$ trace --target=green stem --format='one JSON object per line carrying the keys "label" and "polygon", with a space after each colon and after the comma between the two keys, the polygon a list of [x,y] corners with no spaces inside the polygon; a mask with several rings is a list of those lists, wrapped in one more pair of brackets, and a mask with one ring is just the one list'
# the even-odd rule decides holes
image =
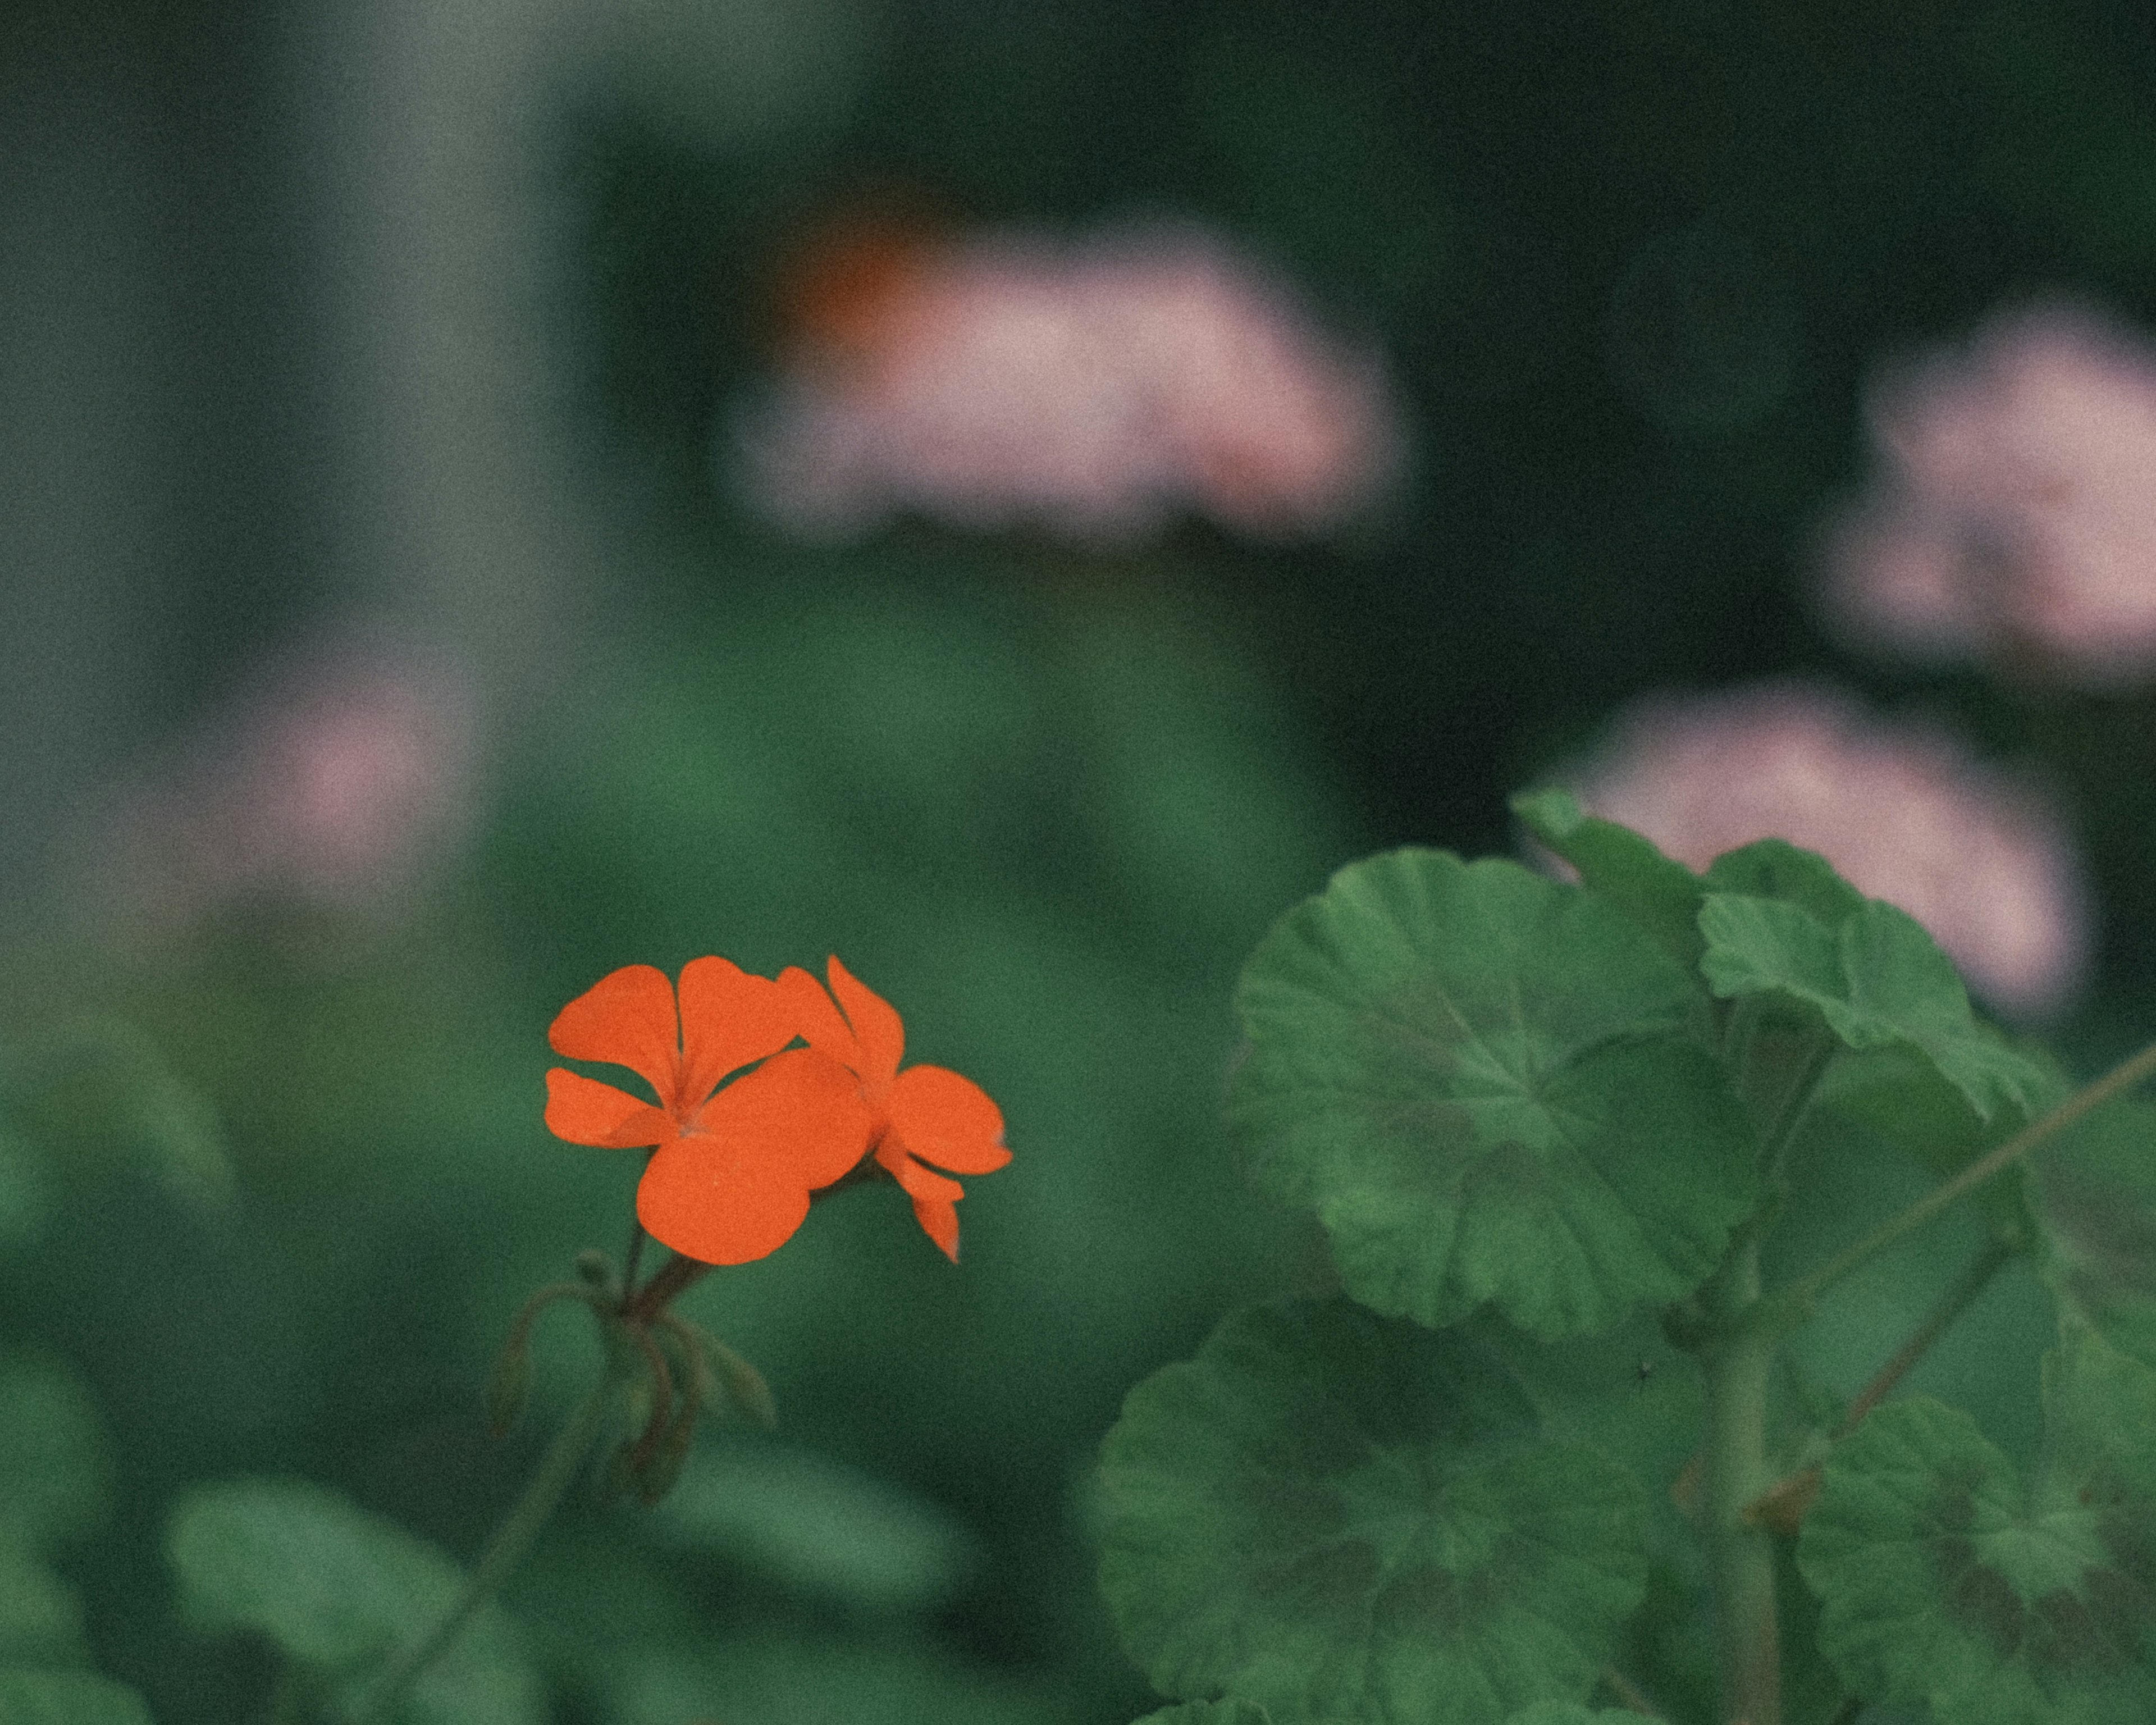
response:
{"label": "green stem", "polygon": [[2152,1044],[2071,1097],[1815,1271],[1784,1290],[1771,1302],[1791,1324],[1805,1318],[1826,1291],[1884,1250],[2100,1105],[2156,1072],[2156,1044]]}
{"label": "green stem", "polygon": [[1704,1512],[1715,1601],[1722,1717],[1728,1725],[1782,1725],[1773,1536],[1746,1517],[1746,1507],[1772,1484],[1766,1445],[1768,1391],[1775,1337],[1743,1325],[1741,1319],[1758,1301],[1761,1281],[1757,1239],[1741,1240],[1705,1291],[1710,1316],[1722,1329],[1704,1354],[1707,1403]]}
{"label": "green stem", "polygon": [[2011,1245],[1994,1239],[1985,1245],[1943,1293],[1907,1340],[1864,1387],[1850,1405],[1837,1435],[1848,1435],[1871,1409],[1893,1389],[1907,1373],[1984,1290],[1998,1271],[2015,1255]]}
{"label": "green stem", "polygon": [[521,1497],[495,1529],[473,1568],[464,1591],[450,1611],[426,1637],[411,1645],[392,1662],[352,1719],[352,1725],[382,1725],[393,1717],[424,1671],[451,1645],[472,1616],[490,1598],[526,1555],[606,1429],[620,1378],[610,1370],[553,1438]]}

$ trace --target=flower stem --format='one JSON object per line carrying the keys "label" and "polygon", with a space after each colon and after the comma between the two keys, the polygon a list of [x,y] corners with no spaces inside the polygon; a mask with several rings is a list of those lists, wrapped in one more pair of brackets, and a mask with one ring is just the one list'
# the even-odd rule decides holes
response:
{"label": "flower stem", "polygon": [[1722,1718],[1731,1725],[1782,1725],[1778,1625],[1773,1537],[1745,1512],[1771,1482],[1766,1440],[1768,1389],[1776,1337],[1743,1325],[1741,1319],[1758,1301],[1761,1284],[1758,1240],[1749,1235],[1740,1241],[1705,1291],[1710,1316],[1721,1322],[1722,1332],[1703,1353],[1707,1400],[1704,1512],[1714,1595]]}
{"label": "flower stem", "polygon": [[633,1326],[649,1322],[658,1316],[675,1296],[710,1271],[714,1266],[679,1254],[654,1275],[641,1290],[632,1290],[626,1298],[620,1315],[624,1321]]}
{"label": "flower stem", "polygon": [[455,1604],[431,1632],[394,1659],[352,1719],[353,1725],[386,1725],[426,1668],[452,1645],[470,1619],[523,1560],[604,1431],[620,1379],[610,1370],[552,1439],[523,1492],[490,1538]]}
{"label": "flower stem", "polygon": [[1881,1252],[2102,1103],[2156,1072],[2156,1043],[2151,1044],[1976,1161],[1820,1267],[1780,1292],[1771,1303],[1799,1321],[1806,1317],[1826,1291]]}

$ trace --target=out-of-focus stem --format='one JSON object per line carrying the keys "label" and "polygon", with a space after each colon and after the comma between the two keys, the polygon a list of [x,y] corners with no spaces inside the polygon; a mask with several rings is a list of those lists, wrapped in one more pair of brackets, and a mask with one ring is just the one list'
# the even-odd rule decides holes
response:
{"label": "out-of-focus stem", "polygon": [[352,1717],[352,1725],[382,1725],[392,1718],[424,1670],[452,1645],[475,1613],[487,1602],[526,1555],[605,1430],[619,1385],[619,1377],[609,1372],[554,1436],[521,1497],[491,1535],[455,1604],[430,1633],[395,1658]]}

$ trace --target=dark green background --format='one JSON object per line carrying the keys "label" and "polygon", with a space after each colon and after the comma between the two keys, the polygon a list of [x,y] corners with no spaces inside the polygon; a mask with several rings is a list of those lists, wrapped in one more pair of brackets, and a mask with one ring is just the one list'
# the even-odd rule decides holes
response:
{"label": "dark green background", "polygon": [[[946,1517],[968,1562],[900,1609],[860,1580],[875,1529],[835,1535],[838,1583],[808,1586],[733,1543],[684,1557],[627,1511],[581,1510],[508,1599],[546,1635],[563,1720],[689,1722],[705,1690],[633,1706],[624,1671],[722,1663],[739,1725],[853,1717],[1125,1720],[1148,1705],[1093,1592],[1087,1470],[1125,1389],[1245,1299],[1324,1281],[1313,1233],[1245,1193],[1218,1121],[1235,970],[1271,919],[1350,857],[1395,842],[1509,849],[1504,798],[1637,693],[1813,671],[1964,726],[1984,750],[2047,776],[2083,834],[2102,922],[2100,979],[2061,1045],[2090,1065],[2146,1032],[2156,918],[2148,852],[2156,707],[1851,660],[1820,634],[1804,585],[1810,536],[1866,471],[1859,393],[1874,364],[2049,290],[2156,317],[2156,31],[2128,4],[1100,4],[1075,0],[924,0],[803,26],[787,7],[703,14],[794,69],[770,92],[690,64],[677,85],[566,48],[531,76],[508,159],[520,224],[448,316],[501,302],[532,388],[480,403],[499,424],[555,427],[558,465],[524,485],[582,522],[583,551],[527,588],[444,541],[413,574],[345,506],[401,439],[398,308],[337,247],[357,199],[455,183],[484,211],[492,181],[393,149],[404,126],[366,69],[408,11],[25,7],[0,56],[8,301],[0,682],[12,1155],[50,1209],[0,1245],[6,1340],[70,1362],[110,1424],[117,1487],[108,1531],[65,1552],[100,1666],[141,1686],[167,1725],[245,1717],[268,1682],[260,1650],[192,1639],[172,1614],[157,1529],[179,1487],[239,1471],[304,1474],[469,1555],[536,1448],[487,1441],[477,1405],[491,1349],[526,1290],[624,1234],[634,1167],[541,1130],[546,1023],[612,967],[718,952],[763,971],[836,952],[906,1014],[915,1055],[967,1070],[1002,1101],[1016,1159],[967,1199],[963,1267],[946,1265],[887,1189],[847,1194],[770,1262],[711,1278],[688,1303],[767,1369],[793,1445],[844,1462]],[[890,185],[982,224],[1198,217],[1286,271],[1327,321],[1385,351],[1411,431],[1410,475],[1384,516],[1326,546],[1260,547],[1194,523],[1128,556],[904,524],[854,549],[793,547],[737,513],[711,476],[713,424],[760,370],[772,260],[823,209]],[[83,808],[213,713],[264,655],[350,608],[382,607],[479,663],[489,716],[471,840],[412,903],[355,918],[274,901],[234,905],[175,941],[116,932],[80,871]],[[2021,1442],[2034,1358],[2046,1319],[2031,1289],[2007,1283],[1927,1371]],[[188,1204],[152,1174],[186,1108],[207,1104],[234,1175],[223,1203]],[[471,7],[477,64],[513,60],[562,16]],[[139,1059],[67,1077],[77,1040],[119,1024],[168,1070],[145,1091]],[[1922,1307],[1938,1246],[1867,1283],[1866,1312]],[[1871,1332],[1830,1316],[1817,1363],[1845,1385],[1876,1363]],[[542,1352],[542,1404],[559,1408],[591,1362],[567,1344]],[[1899,1191],[1902,1171],[1850,1166],[1846,1204]]]}

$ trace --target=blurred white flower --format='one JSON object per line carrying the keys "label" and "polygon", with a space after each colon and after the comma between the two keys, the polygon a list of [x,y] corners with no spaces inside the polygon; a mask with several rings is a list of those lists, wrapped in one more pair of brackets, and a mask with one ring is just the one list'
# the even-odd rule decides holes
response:
{"label": "blurred white flower", "polygon": [[2078,985],[2088,963],[2088,921],[2076,855],[2061,824],[2035,793],[1978,766],[1949,737],[1928,728],[1881,721],[1837,692],[1792,681],[1702,696],[1650,698],[1620,716],[1601,753],[1576,777],[1582,808],[1641,832],[1671,856],[1698,870],[1724,852],[1772,835],[1820,853],[1863,893],[1897,905],[1925,927],[1983,998],[2013,1016],[2041,1016],[2065,1004]]}
{"label": "blurred white flower", "polygon": [[1866,412],[1878,466],[1871,490],[1830,530],[1824,571],[1826,603],[1845,631],[1925,659],[1994,658],[2057,680],[2098,687],[2132,683],[2156,674],[2156,347],[2089,308],[2056,300],[1993,321],[1965,350],[1943,350],[1886,375],[1871,391]]}
{"label": "blurred white flower", "polygon": [[123,896],[160,923],[183,923],[216,904],[245,899],[283,899],[342,909],[361,909],[393,896],[467,829],[475,762],[475,706],[469,683],[450,668],[411,655],[372,652],[317,655],[274,678],[222,722],[211,726],[176,771],[127,798],[117,826]]}
{"label": "blurred white flower", "polygon": [[906,249],[872,234],[865,255],[834,257],[826,281],[808,285],[815,309],[788,369],[735,425],[738,481],[762,512],[799,532],[851,536],[908,510],[973,530],[1034,525],[1084,542],[1128,543],[1183,511],[1202,512],[1237,531],[1272,538],[1322,531],[1366,505],[1394,470],[1399,436],[1379,362],[1330,339],[1278,288],[1208,236],[1180,229],[1096,238],[1071,245],[1010,234]]}

